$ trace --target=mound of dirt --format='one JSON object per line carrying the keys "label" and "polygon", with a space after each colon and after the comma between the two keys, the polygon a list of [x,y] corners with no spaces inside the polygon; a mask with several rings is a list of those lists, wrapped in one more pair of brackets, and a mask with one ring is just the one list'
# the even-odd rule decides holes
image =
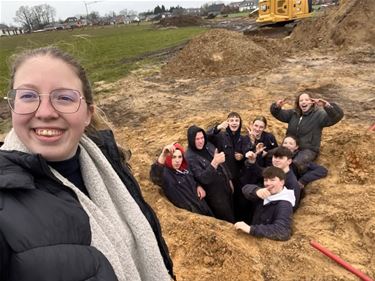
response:
{"label": "mound of dirt", "polygon": [[158,23],[159,26],[166,27],[174,26],[178,27],[195,26],[199,26],[203,24],[203,20],[199,16],[185,15],[179,15],[181,16],[177,16],[168,18],[162,18]]}
{"label": "mound of dirt", "polygon": [[363,46],[367,44],[373,47],[375,46],[375,1],[371,0],[342,0],[339,5],[326,10],[322,14],[300,22],[291,35],[291,43],[292,47],[307,50],[314,48],[340,47],[342,48]]}
{"label": "mound of dirt", "polygon": [[[173,77],[183,77],[188,78],[197,77],[220,77],[234,75],[252,74],[261,70],[270,69],[280,64],[280,58],[278,52],[274,52],[275,48],[268,48],[263,44],[259,44],[250,38],[237,32],[220,29],[213,29],[190,41],[188,45],[176,56],[170,60],[166,66],[162,69],[162,73],[166,76]],[[278,45],[275,40],[273,44]]]}

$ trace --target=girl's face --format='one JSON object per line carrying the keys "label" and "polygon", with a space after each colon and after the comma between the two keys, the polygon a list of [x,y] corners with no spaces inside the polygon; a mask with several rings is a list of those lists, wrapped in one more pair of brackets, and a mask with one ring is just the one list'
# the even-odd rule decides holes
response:
{"label": "girl's face", "polygon": [[59,161],[68,159],[74,156],[78,147],[78,143],[83,133],[85,128],[90,122],[93,112],[93,107],[87,105],[83,98],[78,111],[73,113],[61,113],[55,110],[51,103],[48,95],[54,90],[64,88],[78,90],[83,97],[82,84],[72,67],[60,59],[52,57],[48,55],[42,55],[27,59],[19,67],[15,75],[13,89],[24,88],[36,91],[40,94],[41,103],[37,111],[29,114],[22,115],[12,112],[12,122],[14,130],[21,141],[32,153],[41,154],[47,161]]}
{"label": "girl's face", "polygon": [[302,112],[306,112],[309,111],[313,104],[313,103],[309,95],[307,94],[302,94],[299,98],[299,106]]}
{"label": "girl's face", "polygon": [[177,170],[180,168],[183,160],[183,156],[181,151],[177,149],[176,149],[173,154],[172,157],[172,167]]}
{"label": "girl's face", "polygon": [[239,128],[241,120],[239,119],[241,118],[235,117],[231,117],[227,119],[228,125],[230,129],[232,132],[236,132]]}
{"label": "girl's face", "polygon": [[259,120],[255,120],[252,125],[252,129],[254,136],[259,137],[260,137],[265,129],[265,123],[263,121]]}
{"label": "girl's face", "polygon": [[298,148],[298,147],[295,140],[291,137],[286,137],[283,142],[282,145],[284,147],[288,148],[290,151],[295,152]]}

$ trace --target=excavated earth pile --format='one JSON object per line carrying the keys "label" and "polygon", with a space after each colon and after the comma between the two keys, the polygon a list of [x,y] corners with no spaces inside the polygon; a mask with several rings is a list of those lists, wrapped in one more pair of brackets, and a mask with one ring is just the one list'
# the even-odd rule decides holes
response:
{"label": "excavated earth pile", "polygon": [[167,65],[162,70],[163,75],[167,77],[183,77],[187,78],[198,77],[223,77],[223,76],[252,74],[261,70],[266,70],[279,65],[280,61],[279,54],[272,48],[268,48],[264,45],[260,44],[248,37],[244,36],[240,33],[223,29],[213,29],[196,38],[192,39],[186,47],[182,51],[169,61]]}
{"label": "excavated earth pile", "polygon": [[203,24],[204,23],[200,16],[183,15],[179,15],[181,16],[176,16],[168,18],[163,18],[159,21],[157,25],[160,26],[165,27],[169,27],[173,26],[178,27],[195,26],[199,26]]}
{"label": "excavated earth pile", "polygon": [[375,1],[371,0],[342,0],[339,6],[332,7],[325,11],[323,15],[319,15],[300,22],[296,27],[292,33],[290,43],[292,48],[299,48],[303,50],[309,50],[313,48],[339,47],[344,49],[350,47],[363,47],[367,45],[375,48]]}

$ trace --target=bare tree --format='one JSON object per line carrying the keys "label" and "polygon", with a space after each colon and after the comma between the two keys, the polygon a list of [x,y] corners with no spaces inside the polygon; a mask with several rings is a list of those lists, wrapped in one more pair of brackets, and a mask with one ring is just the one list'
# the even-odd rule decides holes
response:
{"label": "bare tree", "polygon": [[34,29],[38,29],[42,28],[42,19],[43,9],[42,5],[36,5],[31,8],[32,18],[33,27]]}
{"label": "bare tree", "polygon": [[29,7],[27,6],[21,6],[16,12],[16,17],[14,18],[15,22],[21,23],[30,33],[33,29],[32,24],[32,13]]}
{"label": "bare tree", "polygon": [[25,6],[21,6],[16,12],[16,17],[13,19],[17,22],[21,23],[27,29],[31,31],[32,30],[41,28],[48,24],[52,23],[54,19],[56,13],[55,9],[51,6],[47,4],[38,5],[31,7]]}
{"label": "bare tree", "polygon": [[43,12],[42,19],[43,17],[43,22],[47,24],[50,23],[54,22],[54,18],[56,15],[56,9],[51,6],[47,4],[43,4]]}
{"label": "bare tree", "polygon": [[124,9],[120,11],[119,14],[120,15],[129,16],[127,15],[132,16],[134,15],[134,16],[138,14],[137,12],[133,10]]}

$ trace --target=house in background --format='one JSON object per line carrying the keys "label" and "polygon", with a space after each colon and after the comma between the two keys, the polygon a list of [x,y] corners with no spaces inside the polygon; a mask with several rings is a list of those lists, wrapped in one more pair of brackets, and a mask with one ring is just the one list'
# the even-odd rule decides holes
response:
{"label": "house in background", "polygon": [[239,12],[242,12],[254,10],[258,8],[258,0],[253,0],[249,1],[242,1],[239,5]]}
{"label": "house in background", "polygon": [[207,14],[210,15],[216,16],[219,15],[224,8],[225,6],[225,4],[213,4],[207,7]]}

